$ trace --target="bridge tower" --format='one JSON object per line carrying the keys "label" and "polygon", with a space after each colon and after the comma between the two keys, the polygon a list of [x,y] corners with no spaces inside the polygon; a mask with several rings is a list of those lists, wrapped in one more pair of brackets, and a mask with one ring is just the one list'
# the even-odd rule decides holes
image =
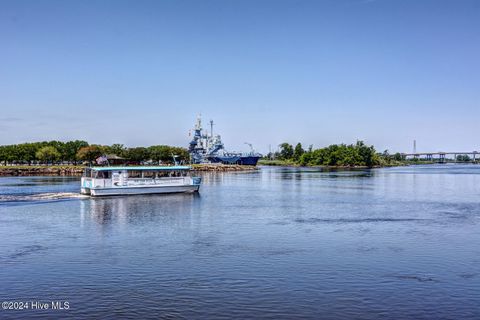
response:
{"label": "bridge tower", "polygon": [[441,163],[445,163],[446,161],[446,154],[444,153],[439,153],[439,162]]}

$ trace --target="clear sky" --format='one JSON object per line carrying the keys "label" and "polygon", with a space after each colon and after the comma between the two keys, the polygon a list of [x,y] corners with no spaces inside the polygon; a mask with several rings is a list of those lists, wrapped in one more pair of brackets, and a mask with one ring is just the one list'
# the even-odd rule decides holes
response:
{"label": "clear sky", "polygon": [[217,123],[214,130],[221,134],[228,150],[248,149],[243,142],[251,142],[259,150],[264,152],[284,141],[319,147],[334,143],[351,143],[360,138],[382,150],[409,152],[416,138],[418,151],[459,150],[480,150],[480,1],[375,0],[287,1],[278,0],[156,1],[92,1],[0,0],[0,145],[30,141],[82,139],[101,144],[122,143],[128,146],[162,144],[187,146],[189,129],[193,126],[197,114],[202,113],[205,123],[212,118]]}

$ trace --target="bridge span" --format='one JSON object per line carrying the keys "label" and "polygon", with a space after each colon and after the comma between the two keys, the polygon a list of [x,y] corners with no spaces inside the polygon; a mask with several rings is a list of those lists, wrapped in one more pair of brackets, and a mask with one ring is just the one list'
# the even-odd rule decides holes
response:
{"label": "bridge span", "polygon": [[461,151],[453,152],[443,152],[426,152],[404,153],[400,153],[405,159],[410,158],[417,159],[424,158],[428,161],[434,161],[436,160],[441,163],[446,162],[449,156],[453,155],[453,159],[456,163],[458,155],[466,155],[470,157],[474,163],[479,158],[480,152],[476,151],[460,152]]}

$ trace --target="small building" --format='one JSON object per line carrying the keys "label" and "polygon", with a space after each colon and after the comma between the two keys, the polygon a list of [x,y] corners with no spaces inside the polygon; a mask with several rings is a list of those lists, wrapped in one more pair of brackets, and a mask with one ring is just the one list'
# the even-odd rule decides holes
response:
{"label": "small building", "polygon": [[126,159],[121,157],[114,154],[108,154],[110,155],[106,155],[107,160],[110,166],[111,165],[121,165],[125,164],[126,160]]}

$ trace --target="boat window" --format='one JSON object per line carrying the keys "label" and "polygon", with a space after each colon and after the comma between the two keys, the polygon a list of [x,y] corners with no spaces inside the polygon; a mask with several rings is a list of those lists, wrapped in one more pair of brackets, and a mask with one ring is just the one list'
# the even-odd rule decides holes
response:
{"label": "boat window", "polygon": [[155,176],[155,172],[153,171],[145,171],[144,174],[144,178],[154,178]]}
{"label": "boat window", "polygon": [[83,177],[93,177],[92,173],[94,172],[89,168],[85,168],[83,173]]}
{"label": "boat window", "polygon": [[99,179],[107,179],[111,178],[111,172],[107,171],[97,171],[96,174],[96,178]]}
{"label": "boat window", "polygon": [[170,174],[171,177],[181,177],[186,176],[186,171],[182,170],[175,170],[174,172],[173,170]]}
{"label": "boat window", "polygon": [[139,170],[132,170],[128,172],[128,177],[131,178],[141,178],[141,171]]}

